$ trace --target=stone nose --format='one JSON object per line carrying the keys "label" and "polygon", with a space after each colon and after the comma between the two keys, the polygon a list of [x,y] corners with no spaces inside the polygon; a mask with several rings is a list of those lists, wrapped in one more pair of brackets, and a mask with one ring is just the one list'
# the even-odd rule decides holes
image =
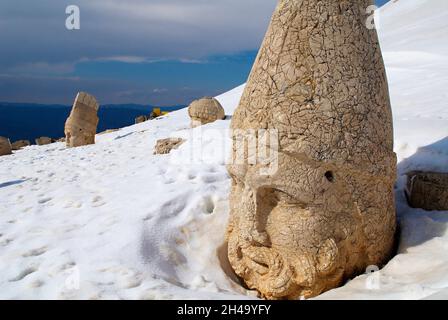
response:
{"label": "stone nose", "polygon": [[266,231],[267,222],[269,215],[272,210],[272,206],[268,206],[266,202],[266,197],[269,197],[269,190],[265,190],[265,188],[246,188],[245,190],[246,204],[245,217],[248,228],[248,239],[252,245],[258,246],[271,247],[271,243],[269,235]]}

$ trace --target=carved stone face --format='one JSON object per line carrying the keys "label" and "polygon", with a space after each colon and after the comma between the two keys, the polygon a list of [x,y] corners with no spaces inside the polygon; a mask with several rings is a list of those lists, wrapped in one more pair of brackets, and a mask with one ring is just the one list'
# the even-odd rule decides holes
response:
{"label": "carved stone face", "polygon": [[[361,240],[357,227],[361,224],[359,216],[348,189],[344,185],[344,176],[333,165],[321,165],[301,155],[294,156],[283,153],[279,155],[279,170],[272,176],[259,175],[260,166],[230,166],[229,171],[233,177],[232,194],[232,219],[229,228],[229,256],[236,273],[245,280],[249,287],[255,288],[268,298],[296,298],[300,296],[309,297],[328,288],[336,286],[343,280],[345,252],[353,245]],[[352,260],[357,261],[356,254],[353,252]],[[343,240],[349,238],[353,244]]]}

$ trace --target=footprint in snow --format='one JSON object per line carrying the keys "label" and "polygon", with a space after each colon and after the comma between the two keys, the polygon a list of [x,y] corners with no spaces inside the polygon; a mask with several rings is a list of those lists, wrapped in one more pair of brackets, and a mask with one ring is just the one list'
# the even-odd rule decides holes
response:
{"label": "footprint in snow", "polygon": [[39,248],[33,249],[23,254],[22,253],[22,257],[34,257],[39,256],[47,252],[47,247],[43,247]]}
{"label": "footprint in snow", "polygon": [[101,196],[95,196],[92,200],[92,207],[99,207],[105,205],[106,203]]}
{"label": "footprint in snow", "polygon": [[40,204],[44,204],[52,200],[52,198],[50,197],[44,197],[46,198],[42,198],[38,200],[39,205]]}
{"label": "footprint in snow", "polygon": [[214,212],[215,208],[215,204],[213,198],[210,196],[206,196],[202,199],[201,204],[201,206],[205,214],[211,214]]}
{"label": "footprint in snow", "polygon": [[36,267],[32,266],[23,270],[15,277],[9,280],[11,282],[15,282],[19,281],[23,279],[29,275],[37,271],[39,269]]}

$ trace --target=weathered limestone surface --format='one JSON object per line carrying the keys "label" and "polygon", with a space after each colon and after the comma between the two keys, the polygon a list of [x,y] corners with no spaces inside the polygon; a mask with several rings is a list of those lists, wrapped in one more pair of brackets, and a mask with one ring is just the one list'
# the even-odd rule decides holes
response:
{"label": "weathered limestone surface", "polygon": [[260,175],[260,169],[267,164],[232,163],[228,168],[233,181],[230,198],[231,211],[227,237],[229,260],[237,275],[241,277],[250,288],[257,289],[263,297],[270,299],[291,299],[301,297],[312,297],[340,285],[346,280],[365,271],[369,265],[383,266],[393,253],[396,224],[393,187],[396,176],[396,156],[393,152],[393,128],[387,81],[376,31],[367,29],[365,10],[372,1],[362,0],[325,1],[307,0],[280,0],[257,58],[241,100],[232,120],[232,129],[277,129],[279,137],[278,171],[269,175]]}
{"label": "weathered limestone surface", "polygon": [[188,112],[191,119],[191,123],[192,127],[196,127],[202,125],[213,122],[217,120],[221,120],[225,118],[225,114],[224,110],[219,101],[214,98],[206,97],[201,99],[193,101],[188,108]]}
{"label": "weathered limestone surface", "polygon": [[42,137],[35,139],[35,141],[36,145],[40,146],[45,145],[47,145],[55,142],[55,140],[49,137]]}
{"label": "weathered limestone surface", "polygon": [[408,201],[411,207],[416,208],[421,208],[430,211],[448,211],[448,173],[424,172],[415,171],[407,174],[408,178],[406,192]]}
{"label": "weathered limestone surface", "polygon": [[12,149],[10,141],[8,138],[2,137],[0,135],[0,156],[8,155],[12,154]]}
{"label": "weathered limestone surface", "polygon": [[12,148],[12,150],[14,150],[16,151],[21,149],[27,146],[29,146],[31,145],[30,141],[26,140],[19,140],[11,144]]}
{"label": "weathered limestone surface", "polygon": [[96,143],[95,142],[95,138],[97,127],[99,120],[97,113],[99,106],[95,97],[81,91],[76,97],[71,113],[65,124],[65,131],[67,147],[77,147]]}
{"label": "weathered limestone surface", "polygon": [[166,139],[162,139],[157,141],[154,151],[154,154],[168,154],[174,149],[176,149],[185,142],[185,140],[180,138],[168,138]]}

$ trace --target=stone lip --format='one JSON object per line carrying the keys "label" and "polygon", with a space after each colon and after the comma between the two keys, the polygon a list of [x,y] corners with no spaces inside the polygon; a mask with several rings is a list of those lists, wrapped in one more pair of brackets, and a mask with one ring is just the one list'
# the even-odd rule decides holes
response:
{"label": "stone lip", "polygon": [[407,173],[407,183],[405,193],[407,199],[410,206],[414,208],[420,208],[429,211],[448,211],[448,173],[416,171],[412,171]]}

